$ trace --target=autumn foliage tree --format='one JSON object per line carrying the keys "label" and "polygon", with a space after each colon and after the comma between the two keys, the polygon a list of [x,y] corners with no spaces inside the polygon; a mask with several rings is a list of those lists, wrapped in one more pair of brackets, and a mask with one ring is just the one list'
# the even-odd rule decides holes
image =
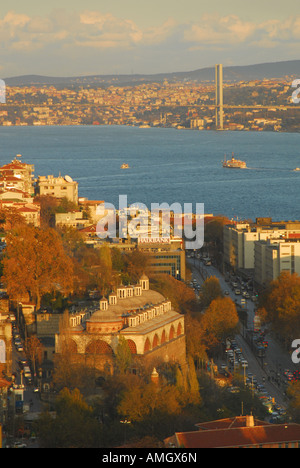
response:
{"label": "autumn foliage tree", "polygon": [[181,313],[186,313],[191,310],[194,310],[196,306],[196,299],[193,290],[181,281],[177,280],[171,276],[166,274],[154,275],[151,279],[151,289],[155,290],[161,293],[162,295],[170,300],[174,309]]}
{"label": "autumn foliage tree", "polygon": [[8,294],[12,299],[19,299],[26,296],[35,303],[38,310],[40,307],[43,294],[59,291],[67,294],[71,292],[73,288],[73,265],[71,260],[66,254],[63,247],[62,241],[58,233],[51,228],[43,229],[27,225],[18,227],[10,232],[6,238],[6,247],[3,262],[3,281],[6,285]]}
{"label": "autumn foliage tree", "polygon": [[299,337],[300,331],[300,277],[296,274],[291,274],[288,272],[282,272],[278,278],[272,282],[269,287],[260,298],[260,315],[265,323],[269,323],[275,332],[282,337],[282,339],[290,345],[292,339]]}
{"label": "autumn foliage tree", "polygon": [[230,298],[227,297],[223,298],[218,298],[213,300],[200,319],[200,327],[202,331],[202,341],[207,349],[211,349],[219,345],[223,339],[237,333],[238,329],[239,319],[234,302]]}
{"label": "autumn foliage tree", "polygon": [[205,309],[205,308],[209,306],[211,302],[219,297],[223,297],[223,294],[221,286],[219,281],[217,277],[213,276],[211,276],[205,280],[201,287],[199,296],[200,300],[201,307]]}
{"label": "autumn foliage tree", "polygon": [[4,207],[0,208],[0,231],[2,230],[6,232],[11,230],[17,226],[24,226],[26,223],[25,219],[18,211],[15,207]]}

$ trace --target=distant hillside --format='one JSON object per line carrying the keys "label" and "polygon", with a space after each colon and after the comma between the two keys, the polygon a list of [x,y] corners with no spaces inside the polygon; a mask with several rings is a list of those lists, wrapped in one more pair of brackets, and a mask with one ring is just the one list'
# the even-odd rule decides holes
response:
{"label": "distant hillside", "polygon": [[[54,85],[58,86],[75,85],[109,85],[113,84],[120,85],[131,85],[143,82],[149,83],[154,82],[163,82],[165,79],[171,82],[178,81],[186,81],[193,80],[197,82],[214,81],[214,67],[208,67],[192,71],[141,75],[142,74],[122,75],[96,75],[68,77],[54,77],[35,75],[28,75],[13,77],[9,77],[5,79],[6,84],[13,86],[34,85],[38,86],[45,85]],[[267,79],[273,78],[294,77],[300,78],[300,60],[295,60],[291,61],[266,63],[244,66],[234,66],[224,67],[224,81],[243,81]]]}

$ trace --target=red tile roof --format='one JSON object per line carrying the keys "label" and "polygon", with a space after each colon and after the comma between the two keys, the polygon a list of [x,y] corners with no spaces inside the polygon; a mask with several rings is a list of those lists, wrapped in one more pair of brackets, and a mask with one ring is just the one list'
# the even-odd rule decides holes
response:
{"label": "red tile roof", "polygon": [[300,424],[267,424],[251,427],[242,427],[226,429],[217,429],[180,433],[175,433],[176,446],[186,448],[222,448],[256,446],[264,444],[268,445],[298,441],[300,442]]}

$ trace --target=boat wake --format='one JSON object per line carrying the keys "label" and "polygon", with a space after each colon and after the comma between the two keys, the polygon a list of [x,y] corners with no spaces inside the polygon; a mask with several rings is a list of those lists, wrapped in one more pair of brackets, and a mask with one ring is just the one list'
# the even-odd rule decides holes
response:
{"label": "boat wake", "polygon": [[276,171],[287,172],[298,172],[298,171],[294,169],[282,168],[273,168],[255,167],[248,167],[244,169],[248,170],[265,171],[278,172]]}

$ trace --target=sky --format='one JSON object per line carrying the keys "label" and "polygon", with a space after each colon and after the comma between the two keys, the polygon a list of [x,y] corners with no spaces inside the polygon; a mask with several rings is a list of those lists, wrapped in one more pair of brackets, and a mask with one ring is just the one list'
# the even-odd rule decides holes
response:
{"label": "sky", "polygon": [[0,4],[0,77],[4,79],[8,77],[32,74],[52,76],[77,76],[99,74],[149,74],[188,71],[213,66],[217,63],[227,65],[242,65],[300,59],[300,13],[296,0],[222,0],[149,0],[84,0],[54,0],[47,2],[32,0],[11,0]]}

